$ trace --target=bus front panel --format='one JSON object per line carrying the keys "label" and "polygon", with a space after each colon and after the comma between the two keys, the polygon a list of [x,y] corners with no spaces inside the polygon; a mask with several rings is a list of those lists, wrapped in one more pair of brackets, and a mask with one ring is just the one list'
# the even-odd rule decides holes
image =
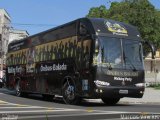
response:
{"label": "bus front panel", "polygon": [[96,41],[98,44],[96,48],[95,46],[95,51],[93,59],[93,63],[96,73],[94,80],[95,87],[94,91],[98,96],[107,97],[134,97],[139,98],[143,96],[144,88],[144,67],[142,57],[142,46],[140,41],[138,40],[127,39],[121,38],[117,38],[100,36]]}

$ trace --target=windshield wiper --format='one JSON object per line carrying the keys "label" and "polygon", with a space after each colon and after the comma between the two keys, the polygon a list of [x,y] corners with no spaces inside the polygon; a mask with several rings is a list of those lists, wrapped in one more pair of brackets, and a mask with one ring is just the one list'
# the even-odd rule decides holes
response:
{"label": "windshield wiper", "polygon": [[110,62],[108,62],[109,64],[108,69],[111,70],[112,70],[112,67]]}
{"label": "windshield wiper", "polygon": [[103,62],[102,65],[106,67],[110,70],[112,70],[112,67],[110,62]]}
{"label": "windshield wiper", "polygon": [[136,68],[128,57],[126,57],[124,50],[123,52],[123,56],[125,64],[126,66],[126,58],[127,60],[130,64],[132,67],[129,67],[132,68],[133,71],[137,71],[137,69]]}

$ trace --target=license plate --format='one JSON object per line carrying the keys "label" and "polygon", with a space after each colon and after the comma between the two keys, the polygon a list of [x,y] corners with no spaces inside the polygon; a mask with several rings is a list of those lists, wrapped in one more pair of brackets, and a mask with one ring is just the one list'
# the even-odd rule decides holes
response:
{"label": "license plate", "polygon": [[128,94],[128,90],[119,90],[119,94]]}

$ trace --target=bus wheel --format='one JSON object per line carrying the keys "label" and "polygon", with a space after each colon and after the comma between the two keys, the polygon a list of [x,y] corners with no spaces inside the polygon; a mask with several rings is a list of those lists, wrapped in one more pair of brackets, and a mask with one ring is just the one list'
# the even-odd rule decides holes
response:
{"label": "bus wheel", "polygon": [[22,95],[20,88],[20,81],[17,81],[15,88],[16,94],[16,96],[21,97],[19,96],[23,96]]}
{"label": "bus wheel", "polygon": [[20,84],[20,80],[18,81],[17,82],[15,88],[15,90],[16,94],[15,92],[16,96],[21,97],[28,97],[28,93],[26,92],[21,92]]}
{"label": "bus wheel", "polygon": [[101,98],[103,102],[107,105],[115,105],[117,103],[119,103],[117,102],[121,99],[119,98],[110,98],[104,97],[102,98]]}
{"label": "bus wheel", "polygon": [[79,104],[81,100],[81,98],[77,96],[75,90],[76,88],[73,82],[74,81],[68,80],[64,83],[62,90],[63,99],[66,104]]}

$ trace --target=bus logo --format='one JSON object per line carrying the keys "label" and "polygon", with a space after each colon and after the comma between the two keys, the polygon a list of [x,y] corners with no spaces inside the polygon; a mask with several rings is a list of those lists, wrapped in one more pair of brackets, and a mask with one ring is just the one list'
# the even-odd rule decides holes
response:
{"label": "bus logo", "polygon": [[109,31],[113,33],[113,35],[119,35],[128,36],[127,31],[125,28],[126,27],[124,27],[118,23],[114,22],[115,23],[107,21],[105,23],[106,27],[107,25],[108,31]]}

